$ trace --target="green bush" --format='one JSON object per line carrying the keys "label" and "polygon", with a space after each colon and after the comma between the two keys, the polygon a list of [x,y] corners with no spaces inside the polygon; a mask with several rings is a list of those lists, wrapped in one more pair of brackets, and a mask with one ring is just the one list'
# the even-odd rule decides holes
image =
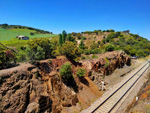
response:
{"label": "green bush", "polygon": [[34,35],[34,33],[32,32],[30,32],[30,35]]}
{"label": "green bush", "polygon": [[114,51],[115,47],[113,46],[115,45],[109,44],[105,47],[105,51]]}
{"label": "green bush", "polygon": [[[31,51],[33,51],[34,55],[36,53],[37,53],[37,55],[39,56],[36,56],[38,60],[39,59],[43,59],[44,58],[45,59],[53,57],[52,56],[52,54],[51,54],[54,49],[54,47],[52,43],[49,39],[45,38],[41,38],[37,39],[34,39],[28,42],[28,46]],[[41,53],[38,53],[36,52],[40,52]],[[41,54],[43,55],[40,55]]]}
{"label": "green bush", "polygon": [[86,48],[85,47],[85,45],[82,39],[79,45],[79,48],[82,49]]}
{"label": "green bush", "polygon": [[72,68],[70,63],[68,62],[64,64],[63,64],[60,69],[60,73],[61,77],[64,81],[68,81],[72,76]]}
{"label": "green bush", "polygon": [[42,47],[38,46],[37,49],[37,53],[36,51],[35,58],[36,60],[40,60],[45,58],[45,53]]}
{"label": "green bush", "polygon": [[66,55],[66,57],[74,59],[81,55],[81,53],[78,47],[77,48],[77,44],[74,43],[69,41],[66,41],[62,46],[60,49],[60,53],[61,53],[65,55]]}
{"label": "green bush", "polygon": [[91,50],[88,49],[84,50],[84,54],[87,55],[91,54],[90,53],[90,51]]}
{"label": "green bush", "polygon": [[84,36],[83,35],[81,39],[83,40],[86,40],[86,37]]}
{"label": "green bush", "polygon": [[17,53],[16,58],[17,56],[17,61],[20,62],[26,61],[28,59],[25,51],[21,50]]}
{"label": "green bush", "polygon": [[86,70],[82,68],[78,68],[76,75],[80,78],[85,76],[86,72]]}
{"label": "green bush", "polygon": [[102,49],[98,48],[94,48],[96,49],[91,49],[90,52],[92,54],[101,54],[102,53]]}
{"label": "green bush", "polygon": [[77,91],[78,93],[78,87],[76,83],[72,74],[72,68],[70,63],[68,62],[64,64],[63,64],[60,69],[60,73],[63,83],[67,85],[68,87],[72,87],[76,93]]}

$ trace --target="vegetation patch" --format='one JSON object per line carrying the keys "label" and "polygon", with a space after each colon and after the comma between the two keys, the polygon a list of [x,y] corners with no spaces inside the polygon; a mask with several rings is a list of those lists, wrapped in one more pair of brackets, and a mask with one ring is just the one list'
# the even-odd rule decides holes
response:
{"label": "vegetation patch", "polygon": [[80,78],[84,77],[86,73],[86,70],[83,68],[78,68],[76,75]]}

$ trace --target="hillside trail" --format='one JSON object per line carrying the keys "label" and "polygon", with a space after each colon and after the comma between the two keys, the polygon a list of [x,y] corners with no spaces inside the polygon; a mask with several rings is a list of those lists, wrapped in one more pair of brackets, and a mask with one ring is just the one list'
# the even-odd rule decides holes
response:
{"label": "hillside trail", "polygon": [[15,71],[20,71],[27,70],[27,68],[33,66],[33,65],[27,62],[28,63],[19,63],[19,65],[14,67],[0,70],[0,75],[1,75],[14,72]]}

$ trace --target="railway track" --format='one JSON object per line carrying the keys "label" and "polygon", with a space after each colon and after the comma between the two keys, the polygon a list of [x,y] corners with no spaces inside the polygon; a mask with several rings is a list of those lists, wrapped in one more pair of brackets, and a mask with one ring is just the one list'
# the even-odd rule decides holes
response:
{"label": "railway track", "polygon": [[88,111],[87,109],[86,113],[108,113],[112,112],[112,111],[116,106],[122,99],[130,90],[134,85],[140,78],[149,67],[149,62],[148,62],[145,64],[129,78],[119,87],[104,100],[98,105],[97,104],[96,108],[91,108],[93,109]]}

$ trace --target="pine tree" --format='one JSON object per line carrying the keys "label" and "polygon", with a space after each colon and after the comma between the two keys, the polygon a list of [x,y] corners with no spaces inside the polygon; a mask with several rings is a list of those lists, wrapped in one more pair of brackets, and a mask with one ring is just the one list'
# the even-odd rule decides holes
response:
{"label": "pine tree", "polygon": [[62,34],[59,34],[59,44],[61,47],[62,43]]}
{"label": "pine tree", "polygon": [[62,44],[65,43],[67,34],[65,30],[63,30],[62,35]]}

